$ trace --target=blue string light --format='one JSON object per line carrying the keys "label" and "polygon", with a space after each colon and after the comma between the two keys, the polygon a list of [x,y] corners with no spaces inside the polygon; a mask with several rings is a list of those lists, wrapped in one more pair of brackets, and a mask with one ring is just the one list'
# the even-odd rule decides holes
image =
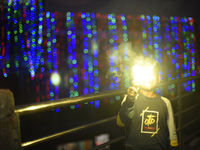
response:
{"label": "blue string light", "polygon": [[143,55],[146,56],[147,56],[147,36],[146,32],[147,32],[146,28],[145,17],[144,15],[141,15],[142,27],[142,32],[143,46]]}
{"label": "blue string light", "polygon": [[153,39],[152,35],[153,33],[151,25],[151,18],[148,14],[146,17],[147,18],[147,22],[148,36],[148,55],[146,55],[152,57],[153,55],[153,50],[152,52],[153,44]]}
{"label": "blue string light", "polygon": [[[98,61],[98,52],[99,48],[98,45],[97,30],[96,22],[95,17],[96,17],[94,13],[91,13],[91,18],[92,34],[92,45],[90,46],[92,46],[91,50],[92,48],[93,58],[93,69],[94,83],[93,90],[94,88],[94,93],[98,93],[99,91],[99,76]],[[99,100],[96,100],[95,103],[95,108],[99,108]]]}
{"label": "blue string light", "polygon": [[[128,32],[127,28],[128,29],[127,27],[126,18],[124,14],[123,15],[122,13],[121,18],[123,29],[123,42],[127,43],[128,41]],[[127,44],[125,44],[123,48],[124,48],[124,62],[126,65],[129,60],[128,59],[128,48],[129,48]],[[126,77],[125,80],[125,87],[127,87],[127,89],[130,85],[130,81],[128,77]],[[129,70],[128,66],[125,66],[124,69],[125,76],[128,76],[129,72]]]}
{"label": "blue string light", "polygon": [[[161,49],[162,45],[161,26],[160,18],[161,17],[157,16],[154,15],[152,19],[153,19],[153,34],[154,32],[153,36],[154,46],[154,50],[155,60],[159,62],[161,65],[162,63],[163,58],[162,47]],[[157,93],[161,93],[159,94],[163,95],[163,87],[159,87],[161,88],[157,88]],[[162,69],[160,72],[161,80],[162,78]]]}
{"label": "blue string light", "polygon": [[[1,19],[3,18],[8,22],[1,28],[0,47],[0,64],[4,77],[8,76],[11,67],[15,69],[19,74],[21,64],[26,66],[31,74],[32,80],[36,79],[36,83],[37,102],[42,97],[43,100],[51,100],[59,98],[59,90],[64,90],[56,86],[54,87],[48,77],[53,71],[58,71],[59,67],[57,62],[62,62],[62,71],[67,70],[66,82],[67,86],[64,91],[66,94],[69,86],[69,96],[72,97],[84,94],[96,93],[108,86],[111,91],[119,88],[119,77],[111,74],[109,84],[105,78],[101,70],[108,66],[110,67],[110,73],[119,73],[120,69],[118,65],[119,57],[119,51],[118,46],[121,42],[125,43],[123,49],[123,62],[128,62],[128,47],[126,43],[133,37],[130,36],[133,30],[134,39],[137,35],[136,45],[142,46],[142,53],[146,56],[154,56],[157,61],[163,66],[160,74],[164,80],[171,80],[182,77],[194,76],[196,70],[195,66],[198,62],[195,57],[196,47],[195,30],[192,18],[164,17],[162,21],[158,16],[141,15],[137,20],[133,16],[129,21],[125,15],[115,16],[115,14],[103,15],[91,13],[78,13],[78,16],[71,12],[66,13],[66,23],[62,21],[62,15],[55,16],[55,14],[49,12],[43,13],[42,0],[33,0],[20,7],[19,0],[15,0],[9,3],[3,16],[1,15]],[[182,85],[187,91],[195,90],[195,81],[190,81]],[[13,67],[10,60],[10,53],[11,48],[15,51],[14,62]],[[173,84],[168,87],[172,97],[175,93],[175,85]],[[99,108],[99,101],[89,102],[97,108]],[[126,77],[125,82],[126,87],[130,86],[130,79]],[[109,58],[109,62],[100,62],[104,56]],[[129,67],[124,66],[125,74],[129,74]],[[62,32],[67,33],[63,36],[56,36]],[[71,106],[72,109],[80,107],[81,105]],[[67,25],[67,29],[65,28],[60,29],[63,24]],[[45,87],[46,92],[40,93],[43,87]],[[20,60],[20,54],[24,55],[22,60]],[[114,103],[114,99],[110,99],[110,103]],[[62,56],[62,61],[57,58]],[[115,97],[116,101],[121,97]],[[12,45],[10,41],[14,41]],[[21,47],[20,51],[17,47]],[[162,91],[158,89],[157,92]],[[59,23],[55,22],[59,20]],[[83,88],[83,90],[77,90]]]}
{"label": "blue string light", "polygon": [[[76,37],[75,30],[74,17],[74,13],[68,12],[67,11],[66,17],[68,26],[67,27],[67,38],[68,52],[69,56],[68,57],[68,61],[70,72],[69,80],[70,88],[70,97],[74,97],[79,95],[78,90],[78,71],[77,67],[76,48]],[[78,105],[74,105],[76,106],[71,106],[71,109],[77,108],[80,106]]]}

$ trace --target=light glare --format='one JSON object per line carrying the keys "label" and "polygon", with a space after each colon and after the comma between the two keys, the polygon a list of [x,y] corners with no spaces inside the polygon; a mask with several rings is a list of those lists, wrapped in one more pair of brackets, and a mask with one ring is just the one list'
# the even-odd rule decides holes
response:
{"label": "light glare", "polygon": [[136,65],[132,67],[133,77],[133,84],[135,85],[139,85],[143,84],[144,86],[144,84],[148,87],[150,87],[150,81],[153,80],[154,77],[153,68],[154,67],[150,66],[144,67],[140,65]]}
{"label": "light glare", "polygon": [[55,72],[54,71],[51,75],[51,80],[53,85],[58,86],[60,83],[60,77],[59,73]]}

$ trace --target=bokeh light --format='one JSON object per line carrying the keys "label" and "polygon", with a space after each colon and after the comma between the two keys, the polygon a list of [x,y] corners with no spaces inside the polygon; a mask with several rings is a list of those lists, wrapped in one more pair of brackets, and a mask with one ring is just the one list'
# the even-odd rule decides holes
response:
{"label": "bokeh light", "polygon": [[54,72],[52,73],[50,79],[51,77],[51,81],[54,86],[58,86],[59,85],[61,81],[60,74],[58,72]]}
{"label": "bokeh light", "polygon": [[[9,3],[7,7],[2,7],[0,17],[1,23],[0,34],[0,66],[2,77],[7,77],[14,72],[19,76],[24,76],[25,72],[29,72],[30,76],[26,76],[26,88],[27,95],[31,95],[36,98],[36,102],[51,100],[55,100],[64,97],[73,97],[88,94],[101,92],[107,90],[112,90],[129,87],[132,83],[130,76],[131,69],[129,65],[130,57],[133,52],[154,58],[160,63],[160,73],[162,81],[168,81],[184,77],[195,76],[199,65],[199,61],[196,37],[197,37],[196,24],[195,20],[190,17],[178,17],[174,16],[168,17],[164,16],[136,15],[138,16],[119,14],[121,15],[81,12],[67,12],[66,14],[58,12],[43,12],[43,5],[42,0],[34,0],[29,3],[19,3],[19,1],[14,1],[14,3]],[[190,81],[182,84],[182,88],[187,92],[195,91],[195,81]],[[173,84],[166,87],[165,90],[169,91],[171,99],[175,96],[177,86]],[[120,100],[121,96],[116,96],[115,98],[105,99],[103,104],[113,104],[116,100]],[[99,108],[101,103],[97,100],[86,104],[94,105],[94,107]],[[55,80],[50,80],[55,70],[61,74],[55,75]],[[157,93],[164,94],[164,88],[155,89]],[[58,75],[62,84],[54,84],[54,81],[58,83]],[[84,106],[84,105],[71,106],[72,109]],[[132,43],[133,49],[130,49],[129,43]]]}

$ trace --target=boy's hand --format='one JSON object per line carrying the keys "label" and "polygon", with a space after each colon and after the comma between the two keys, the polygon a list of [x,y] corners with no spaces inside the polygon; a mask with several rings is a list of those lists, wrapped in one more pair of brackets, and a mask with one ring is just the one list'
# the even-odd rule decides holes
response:
{"label": "boy's hand", "polygon": [[130,101],[135,100],[135,97],[138,92],[138,87],[134,86],[132,86],[128,88],[127,92],[128,100],[132,100]]}

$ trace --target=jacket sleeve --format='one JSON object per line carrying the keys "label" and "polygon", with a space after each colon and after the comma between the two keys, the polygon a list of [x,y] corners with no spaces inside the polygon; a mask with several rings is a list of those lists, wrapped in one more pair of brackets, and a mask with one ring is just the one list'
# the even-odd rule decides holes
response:
{"label": "jacket sleeve", "polygon": [[122,102],[122,105],[117,117],[117,124],[122,127],[126,126],[127,128],[131,123],[131,122],[134,112],[134,106],[135,100],[127,100],[127,96],[126,94]]}
{"label": "jacket sleeve", "polygon": [[170,146],[175,147],[179,146],[178,145],[178,141],[176,129],[174,116],[173,109],[171,103],[168,99],[164,98],[163,98],[167,106],[168,114],[167,122],[168,126],[169,132]]}

